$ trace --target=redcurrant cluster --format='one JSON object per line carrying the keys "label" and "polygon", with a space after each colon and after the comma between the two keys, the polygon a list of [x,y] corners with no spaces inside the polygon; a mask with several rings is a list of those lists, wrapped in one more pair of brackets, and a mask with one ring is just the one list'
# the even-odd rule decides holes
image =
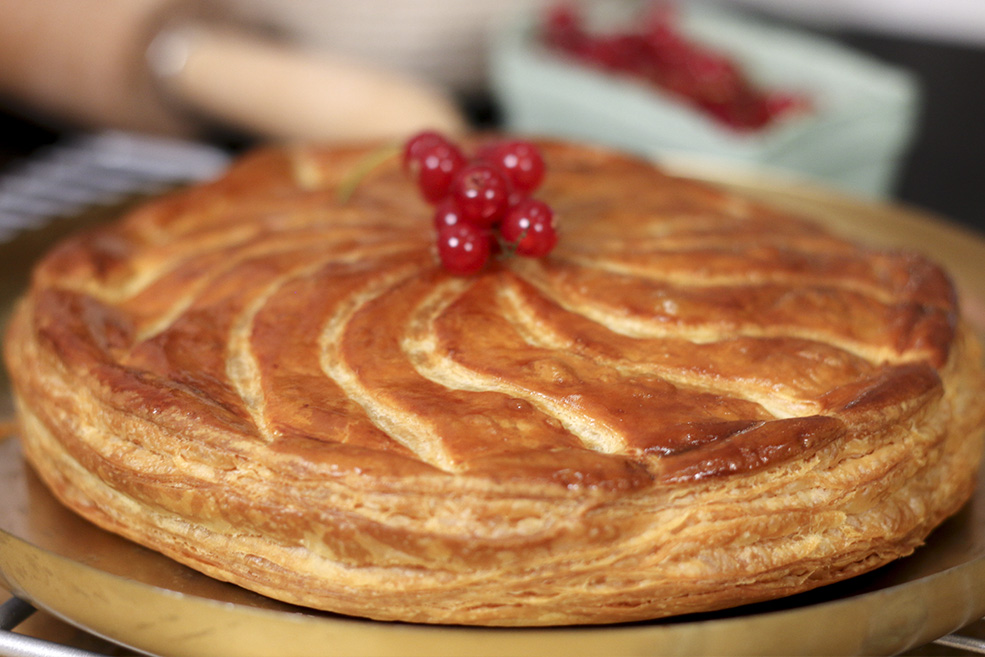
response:
{"label": "redcurrant cluster", "polygon": [[499,141],[484,145],[470,158],[457,145],[436,132],[426,131],[413,136],[404,146],[403,165],[415,181],[424,198],[435,207],[434,222],[437,233],[437,251],[443,267],[454,274],[465,275],[480,272],[494,253],[502,252],[537,258],[547,255],[557,242],[552,210],[547,204],[529,196],[538,188],[544,177],[545,163],[536,145],[521,140]]}
{"label": "redcurrant cluster", "polygon": [[738,130],[753,130],[762,128],[781,115],[809,109],[810,103],[805,97],[790,93],[760,90],[749,81],[737,64],[726,56],[691,40],[677,28],[676,17],[670,5],[657,1],[636,22],[638,29],[601,35],[589,33],[579,12],[571,3],[553,6],[547,13],[543,33],[545,43],[583,62],[601,69],[626,74],[646,81],[690,103],[728,127]]}

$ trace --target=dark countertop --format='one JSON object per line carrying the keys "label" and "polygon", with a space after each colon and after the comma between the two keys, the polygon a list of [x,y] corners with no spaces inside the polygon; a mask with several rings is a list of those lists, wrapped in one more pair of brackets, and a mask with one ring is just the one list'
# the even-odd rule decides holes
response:
{"label": "dark countertop", "polygon": [[836,36],[848,44],[891,63],[907,68],[919,78],[923,94],[923,105],[919,128],[904,164],[895,194],[897,199],[936,212],[980,231],[985,231],[985,98],[985,49],[959,45],[901,39],[862,33],[845,33]]}

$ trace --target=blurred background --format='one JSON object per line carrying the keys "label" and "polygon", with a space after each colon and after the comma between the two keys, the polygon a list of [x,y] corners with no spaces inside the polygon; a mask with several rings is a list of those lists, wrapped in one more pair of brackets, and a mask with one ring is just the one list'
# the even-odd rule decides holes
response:
{"label": "blurred background", "polygon": [[[548,14],[559,4],[548,0],[502,0],[482,3],[453,0],[0,0],[0,196],[4,176],[19,175],[25,162],[57,146],[112,129],[117,149],[121,134],[161,137],[199,146],[205,162],[198,169],[171,149],[142,151],[134,157],[174,159],[178,167],[158,175],[199,178],[221,167],[222,158],[262,141],[292,139],[342,141],[372,137],[394,138],[424,126],[452,130],[474,127],[559,135],[612,143],[655,157],[750,166],[815,182],[861,196],[897,200],[931,210],[970,227],[985,231],[985,90],[985,4],[978,0],[731,0],[665,3],[674,37],[721,56],[751,84],[761,84],[770,98],[803,99],[801,107],[756,130],[725,125],[686,97],[625,74],[595,49],[581,61],[544,41]],[[617,1],[575,4],[584,31],[613,37],[647,29],[640,12],[653,12],[653,3]]]}

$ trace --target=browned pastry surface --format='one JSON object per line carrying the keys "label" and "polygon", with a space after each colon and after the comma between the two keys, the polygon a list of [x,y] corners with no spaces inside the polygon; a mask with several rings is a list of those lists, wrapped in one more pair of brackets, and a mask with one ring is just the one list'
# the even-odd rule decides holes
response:
{"label": "browned pastry surface", "polygon": [[809,223],[701,184],[669,177],[642,162],[604,151],[545,142],[548,176],[540,196],[555,208],[562,240],[550,258],[500,260],[480,275],[462,279],[442,272],[433,255],[430,213],[393,161],[372,171],[345,203],[337,193],[368,150],[268,149],[247,157],[221,180],[154,200],[107,228],[65,241],[41,262],[7,336],[5,354],[15,385],[26,455],[55,493],[83,516],[205,572],[289,602],[372,618],[435,623],[538,625],[628,621],[717,608],[786,595],[862,573],[910,552],[971,494],[980,453],[982,375],[978,347],[959,317],[953,285],[939,268],[919,256],[861,248]]}

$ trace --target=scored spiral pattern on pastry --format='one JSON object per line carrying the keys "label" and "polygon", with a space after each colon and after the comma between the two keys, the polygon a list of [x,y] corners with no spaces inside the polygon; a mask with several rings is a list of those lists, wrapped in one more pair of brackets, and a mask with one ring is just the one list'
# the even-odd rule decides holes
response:
{"label": "scored spiral pattern on pastry", "polygon": [[981,414],[971,399],[982,390],[977,347],[958,316],[954,289],[941,269],[919,256],[861,248],[814,225],[709,186],[668,177],[644,163],[605,151],[544,142],[550,172],[541,194],[557,212],[561,241],[549,259],[500,261],[479,276],[463,278],[443,273],[432,254],[430,215],[394,162],[372,172],[343,204],[336,191],[368,150],[300,148],[256,152],[219,181],[152,201],[108,228],[65,242],[42,262],[6,342],[29,458],[57,495],[89,518],[217,577],[296,603],[375,618],[505,625],[612,622],[711,609],[793,593],[871,569],[910,550],[968,497],[977,467]]}

